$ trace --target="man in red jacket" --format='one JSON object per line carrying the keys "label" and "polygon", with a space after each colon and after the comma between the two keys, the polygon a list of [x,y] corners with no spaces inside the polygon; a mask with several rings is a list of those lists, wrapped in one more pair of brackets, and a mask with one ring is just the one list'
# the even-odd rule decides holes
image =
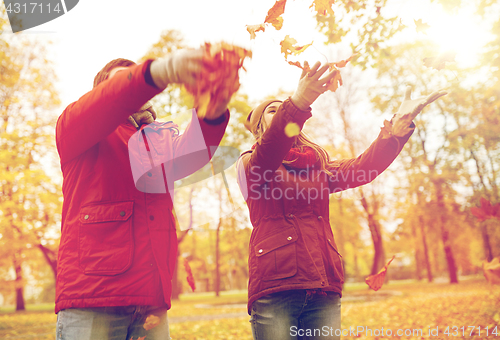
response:
{"label": "man in red jacket", "polygon": [[177,256],[177,241],[172,199],[173,181],[188,175],[207,163],[222,138],[229,119],[228,103],[231,98],[222,98],[212,112],[207,112],[206,119],[198,119],[194,109],[192,120],[183,134],[179,135],[175,123],[155,123],[156,114],[148,101],[172,82],[193,86],[199,78],[203,62],[203,50],[181,50],[164,59],[150,60],[138,65],[126,59],[116,59],[106,65],[96,76],[92,90],[66,108],[58,120],[56,128],[56,143],[61,162],[64,197],[56,289],[57,339],[99,340],[108,339],[169,339],[167,312],[171,305],[171,280]]}

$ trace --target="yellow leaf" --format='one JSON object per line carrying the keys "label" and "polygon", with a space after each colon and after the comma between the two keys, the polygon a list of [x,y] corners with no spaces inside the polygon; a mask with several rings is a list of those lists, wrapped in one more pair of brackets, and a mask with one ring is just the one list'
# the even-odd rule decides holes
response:
{"label": "yellow leaf", "polygon": [[296,136],[300,134],[300,128],[298,124],[292,122],[287,124],[284,130],[286,136],[290,138]]}

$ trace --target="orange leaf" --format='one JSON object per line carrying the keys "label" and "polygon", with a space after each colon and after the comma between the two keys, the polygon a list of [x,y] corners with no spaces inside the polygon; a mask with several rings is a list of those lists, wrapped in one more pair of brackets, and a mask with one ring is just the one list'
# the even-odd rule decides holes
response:
{"label": "orange leaf", "polygon": [[480,208],[474,207],[471,208],[471,213],[476,217],[477,217],[479,222],[481,222],[487,219],[490,219],[495,218],[500,219],[500,203],[498,203],[494,205],[490,204],[492,203],[486,199],[482,197],[481,196],[480,203],[481,203],[481,207]]}
{"label": "orange leaf", "polygon": [[191,268],[187,259],[184,259],[184,264],[185,270],[187,274],[187,281],[193,292],[195,291],[195,281],[192,272]]}
{"label": "orange leaf", "polygon": [[152,315],[147,316],[147,317],[143,326],[143,328],[147,331],[154,328],[160,324],[160,318],[157,316],[150,314]]}
{"label": "orange leaf", "polygon": [[346,66],[346,65],[353,57],[358,55],[358,53],[355,53],[352,55],[347,59],[337,62],[334,63],[335,66],[339,68],[342,68]]}
{"label": "orange leaf", "polygon": [[273,25],[277,30],[281,29],[283,22],[283,18],[279,17],[284,13],[285,10],[286,0],[277,0],[273,7],[269,10],[264,22],[265,23],[269,23]]}
{"label": "orange leaf", "polygon": [[430,25],[423,23],[422,19],[417,19],[419,20],[414,20],[416,26],[416,30],[418,34],[420,32],[425,33],[430,27]]}
{"label": "orange leaf", "polygon": [[257,25],[247,25],[247,31],[250,33],[251,37],[250,39],[255,39],[256,35],[256,32],[262,31],[263,33],[265,30],[265,24],[259,24]]}
{"label": "orange leaf", "polygon": [[300,64],[300,62],[296,61],[297,62],[286,61],[291,65],[296,66],[300,68],[301,69],[306,70],[304,71],[308,72],[310,71],[310,67],[308,66],[305,67]]}
{"label": "orange leaf", "polygon": [[445,66],[446,62],[451,62],[455,61],[455,57],[456,53],[454,52],[446,52],[436,57],[432,57],[424,58],[423,60],[424,66],[431,68],[434,68],[438,70],[444,69],[446,65]]}
{"label": "orange leaf", "polygon": [[329,66],[329,71],[335,70],[335,74],[333,78],[326,84],[327,86],[327,90],[334,92],[338,89],[339,86],[342,86],[343,83],[341,75],[339,70],[335,67],[335,63],[330,63]]}
{"label": "orange leaf", "polygon": [[386,273],[389,265],[393,260],[395,257],[394,255],[387,263],[377,274],[369,276],[365,279],[365,281],[370,288],[376,291],[378,291],[382,286],[384,282]]}
{"label": "orange leaf", "polygon": [[309,44],[302,46],[294,46],[297,42],[293,37],[292,39],[289,35],[285,35],[287,36],[280,42],[281,48],[281,53],[285,53],[285,59],[287,59],[288,55],[292,54],[293,55],[297,55],[301,53],[307,49],[308,47],[312,45],[312,42]]}
{"label": "orange leaf", "polygon": [[487,281],[492,284],[500,284],[500,257],[496,257],[490,262],[484,261],[483,264],[483,273]]}
{"label": "orange leaf", "polygon": [[229,99],[238,89],[240,85],[239,83],[238,70],[243,67],[243,62],[246,57],[251,57],[251,52],[243,48],[222,42],[215,44],[205,43],[205,49],[204,62],[199,81],[192,87],[186,87],[187,91],[194,96],[194,104],[197,109],[197,113],[200,118],[211,118],[210,115],[220,103]]}
{"label": "orange leaf", "polygon": [[319,14],[324,16],[328,13],[327,12],[331,14],[331,15],[335,14],[331,7],[334,3],[334,0],[314,0],[310,7],[309,8],[315,7],[314,8],[314,10]]}

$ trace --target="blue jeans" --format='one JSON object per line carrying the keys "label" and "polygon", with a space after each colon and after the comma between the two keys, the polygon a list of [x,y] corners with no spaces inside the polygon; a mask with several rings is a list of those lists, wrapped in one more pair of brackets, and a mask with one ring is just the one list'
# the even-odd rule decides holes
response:
{"label": "blue jeans", "polygon": [[56,340],[136,340],[145,336],[147,340],[170,340],[167,316],[167,310],[165,307],[145,306],[127,306],[125,307],[76,308],[62,310],[58,312],[57,319]]}
{"label": "blue jeans", "polygon": [[297,339],[306,340],[340,339],[341,300],[338,294],[331,292],[324,294],[318,292],[312,293],[305,290],[291,290],[267,295],[257,300],[252,304],[251,315],[252,332],[254,340],[282,340]]}

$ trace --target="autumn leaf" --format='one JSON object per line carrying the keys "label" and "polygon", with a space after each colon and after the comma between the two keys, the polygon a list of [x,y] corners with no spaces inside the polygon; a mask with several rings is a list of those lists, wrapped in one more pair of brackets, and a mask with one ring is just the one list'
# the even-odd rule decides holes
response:
{"label": "autumn leaf", "polygon": [[496,257],[490,262],[484,261],[483,264],[483,273],[487,281],[492,284],[500,284],[500,257]]}
{"label": "autumn leaf", "polygon": [[154,328],[160,324],[160,319],[158,316],[152,315],[147,316],[147,317],[143,326],[143,328],[147,331]]}
{"label": "autumn leaf", "polygon": [[297,42],[296,40],[288,35],[286,35],[286,37],[280,42],[281,48],[281,53],[285,53],[285,60],[287,59],[288,55],[297,55],[301,53],[306,50],[309,46],[311,46],[313,42],[309,44],[302,46],[293,46],[298,43]]}
{"label": "autumn leaf", "polygon": [[283,19],[281,16],[284,12],[285,10],[286,0],[277,0],[273,7],[269,10],[264,22],[265,23],[269,23],[273,25],[277,30],[280,30],[283,24]]}
{"label": "autumn leaf", "polygon": [[256,32],[262,31],[263,33],[265,30],[265,24],[259,24],[257,25],[247,25],[247,31],[250,33],[251,37],[250,39],[255,39],[256,37]]}
{"label": "autumn leaf", "polygon": [[333,63],[335,67],[341,68],[345,67],[349,61],[351,61],[352,58],[358,55],[358,53],[355,53],[348,58],[344,60],[337,62]]}
{"label": "autumn leaf", "polygon": [[481,206],[480,208],[474,207],[471,208],[471,213],[476,217],[477,217],[479,222],[481,222],[487,219],[491,219],[493,218],[500,219],[500,203],[498,203],[494,205],[490,204],[492,203],[486,199],[482,197],[481,196],[480,202]]}
{"label": "autumn leaf", "polygon": [[187,259],[184,259],[184,265],[187,276],[186,278],[188,283],[194,293],[196,286],[195,288],[195,283],[191,268]]}
{"label": "autumn leaf", "polygon": [[396,119],[394,123],[392,121],[384,120],[384,125],[381,129],[382,139],[387,139],[396,136],[401,137],[406,135],[414,129],[411,127],[412,120],[410,114],[404,114],[404,115]]}
{"label": "autumn leaf", "polygon": [[310,7],[309,8],[315,7],[314,8],[314,10],[319,14],[325,16],[328,12],[330,15],[334,15],[334,12],[331,7],[334,3],[334,0],[314,0]]}
{"label": "autumn leaf", "polygon": [[450,51],[439,55],[436,57],[432,57],[424,58],[423,60],[424,66],[431,68],[436,68],[434,69],[440,70],[444,69],[446,65],[446,62],[454,62],[455,60],[456,53],[454,52],[450,52]]}
{"label": "autumn leaf", "polygon": [[416,29],[417,33],[422,32],[422,33],[426,33],[426,32],[430,27],[430,25],[423,23],[422,19],[417,19],[419,20],[414,20],[416,27]]}
{"label": "autumn leaf", "polygon": [[301,65],[300,62],[296,61],[295,62],[289,61],[287,61],[290,65],[298,67],[301,69],[307,71],[305,72],[309,72],[310,71],[310,67],[308,65],[304,66]]}
{"label": "autumn leaf", "polygon": [[226,43],[222,42],[215,44],[206,43],[204,47],[205,52],[203,68],[202,69],[200,79],[193,87],[186,87],[187,91],[194,96],[194,104],[197,109],[198,118],[211,118],[210,115],[221,100],[229,98],[237,91],[240,85],[238,74],[239,69],[243,67],[243,62],[246,57],[251,57],[251,51]]}
{"label": "autumn leaf", "polygon": [[338,89],[339,86],[342,86],[343,83],[341,75],[339,70],[335,67],[335,63],[330,63],[329,66],[329,71],[330,73],[333,69],[335,73],[332,79],[327,83],[326,84],[327,90],[334,92]]}
{"label": "autumn leaf", "polygon": [[394,255],[387,263],[377,274],[369,276],[365,279],[365,281],[370,288],[376,291],[378,291],[382,286],[384,282],[386,273],[389,265],[393,260],[395,257]]}

